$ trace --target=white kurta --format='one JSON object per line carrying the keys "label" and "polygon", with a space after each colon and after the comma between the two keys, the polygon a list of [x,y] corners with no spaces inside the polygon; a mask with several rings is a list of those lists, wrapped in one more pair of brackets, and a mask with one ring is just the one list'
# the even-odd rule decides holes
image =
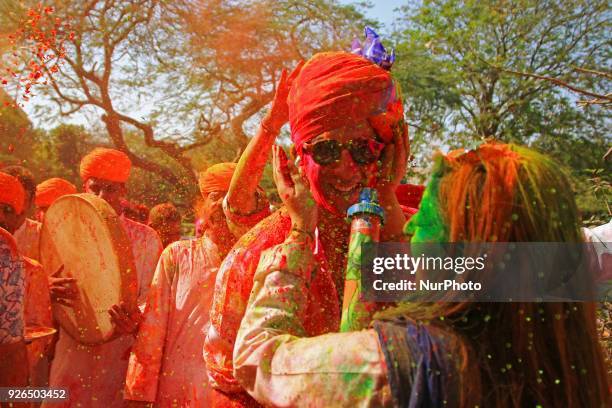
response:
{"label": "white kurta", "polygon": [[165,249],[159,261],[149,294],[145,314],[145,319],[140,328],[139,334],[130,359],[126,382],[125,399],[155,402],[155,406],[200,407],[209,406],[207,395],[208,389],[206,367],[202,352],[214,289],[216,273],[220,262],[216,246],[206,237],[195,240],[175,242]]}
{"label": "white kurta", "polygon": [[[134,339],[133,335],[125,335],[100,345],[90,346],[79,343],[61,329],[60,336],[55,351],[55,357],[51,365],[50,386],[68,388],[70,398],[63,404],[42,404],[51,408],[64,407],[99,407],[104,408],[121,407],[123,403],[123,390],[129,355]],[[138,280],[138,305],[144,304],[157,261],[162,250],[162,244],[156,232],[148,226],[121,217],[122,224],[131,243]]]}

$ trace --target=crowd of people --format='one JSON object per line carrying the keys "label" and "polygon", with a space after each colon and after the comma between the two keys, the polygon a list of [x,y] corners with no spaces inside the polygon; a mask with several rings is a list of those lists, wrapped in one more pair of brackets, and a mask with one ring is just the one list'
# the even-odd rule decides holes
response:
{"label": "crowd of people", "polygon": [[[59,198],[79,190],[66,181],[55,177],[37,184],[27,168],[15,166],[0,168],[0,386],[44,386],[69,389],[69,399],[60,402],[44,401],[43,406],[90,407],[154,406],[163,407],[356,406],[451,407],[502,406],[609,407],[610,396],[605,364],[597,338],[594,303],[444,303],[399,303],[373,313],[369,329],[339,333],[349,235],[346,213],[364,187],[375,188],[386,217],[379,240],[389,242],[583,242],[580,220],[569,180],[551,158],[522,146],[485,141],[475,150],[437,155],[426,191],[401,183],[407,172],[409,142],[401,92],[386,66],[351,52],[321,52],[280,78],[272,108],[237,163],[214,164],[198,176],[203,203],[197,238],[180,240],[181,215],[172,204],[163,203],[149,211],[147,225],[130,219],[125,204],[131,161],[121,150],[98,147],[81,159],[82,192],[98,196],[113,208],[130,243],[137,276],[137,307],[115,304],[108,311],[114,326],[113,338],[99,345],[81,344],[52,319],[52,303],[70,307],[79,297],[75,279],[60,268],[49,275],[40,264],[39,241],[46,210]],[[260,182],[271,152],[275,185],[283,205],[273,213]],[[58,334],[44,342],[25,343],[26,326],[58,327]],[[288,153],[274,142],[285,122],[290,123],[292,146]],[[36,220],[25,217],[34,212]]]}

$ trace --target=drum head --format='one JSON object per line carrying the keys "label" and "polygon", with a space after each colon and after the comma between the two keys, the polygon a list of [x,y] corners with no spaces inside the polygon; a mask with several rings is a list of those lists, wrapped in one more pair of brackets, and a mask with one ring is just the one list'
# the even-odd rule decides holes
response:
{"label": "drum head", "polygon": [[77,194],[64,196],[55,201],[46,212],[41,232],[40,245],[41,262],[48,274],[55,273],[62,264],[65,269],[57,276],[75,278],[78,290],[78,296],[72,308],[53,303],[53,312],[55,317],[66,332],[79,342],[86,344],[97,344],[107,341],[112,336],[113,328],[108,311],[110,307],[122,301],[129,307],[136,307],[137,289],[137,280],[131,248],[120,220],[110,205],[102,199],[92,194]]}

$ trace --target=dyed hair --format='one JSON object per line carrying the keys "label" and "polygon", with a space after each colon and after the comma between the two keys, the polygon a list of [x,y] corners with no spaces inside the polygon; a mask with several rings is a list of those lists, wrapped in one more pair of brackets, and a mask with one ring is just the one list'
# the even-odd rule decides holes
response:
{"label": "dyed hair", "polygon": [[173,222],[181,222],[181,216],[176,207],[171,203],[163,203],[155,206],[150,210],[148,218],[148,225],[154,227],[159,227],[159,226]]}
{"label": "dyed hair", "polygon": [[[458,339],[457,350],[462,406],[503,407],[543,406],[586,407],[609,406],[609,393],[603,357],[597,338],[595,303],[533,303],[525,302],[503,303],[460,303],[440,302],[404,304],[376,317],[385,319],[401,316],[442,327]],[[444,237],[446,242],[582,242],[578,213],[570,183],[565,171],[549,157],[521,146],[493,143],[485,143],[475,150],[465,153],[437,157],[432,183],[426,191],[420,209],[442,216],[442,221],[435,231],[426,236]]]}

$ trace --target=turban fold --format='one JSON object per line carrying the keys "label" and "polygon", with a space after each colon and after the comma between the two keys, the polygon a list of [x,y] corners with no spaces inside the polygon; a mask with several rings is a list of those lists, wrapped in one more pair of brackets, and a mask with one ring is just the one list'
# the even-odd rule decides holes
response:
{"label": "turban fold", "polygon": [[21,214],[24,209],[25,199],[25,192],[22,185],[18,179],[8,174],[0,172],[0,203],[8,205],[12,207],[16,214]]}
{"label": "turban fold", "polygon": [[71,183],[61,178],[51,178],[37,185],[35,197],[35,203],[37,207],[48,207],[57,199],[62,196],[77,193],[76,187]]}
{"label": "turban fold", "polygon": [[217,191],[221,191],[225,192],[229,190],[230,183],[236,167],[236,163],[220,163],[209,167],[206,171],[200,173],[199,180],[199,187],[202,195],[206,195],[211,192]]}
{"label": "turban fold", "polygon": [[393,129],[403,118],[403,107],[399,91],[389,72],[361,56],[344,52],[328,52],[316,54],[306,63],[292,85],[288,98],[289,116],[292,140],[300,153],[302,144],[322,133],[349,125],[358,120],[368,119],[383,141],[390,142],[393,136]]}
{"label": "turban fold", "polygon": [[83,181],[93,177],[113,182],[125,183],[129,176],[132,163],[126,154],[118,150],[105,148],[96,148],[81,159],[80,170],[80,174]]}

